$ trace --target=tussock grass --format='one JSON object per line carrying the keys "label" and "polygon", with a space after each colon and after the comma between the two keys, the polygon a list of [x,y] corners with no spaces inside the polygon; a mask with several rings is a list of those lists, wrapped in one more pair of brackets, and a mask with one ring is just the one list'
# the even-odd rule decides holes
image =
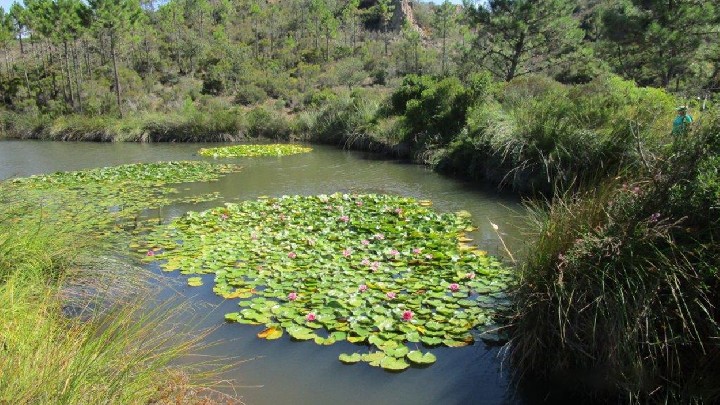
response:
{"label": "tussock grass", "polygon": [[71,230],[60,228],[44,218],[40,209],[31,210],[21,202],[4,200],[0,206],[0,303],[0,382],[0,403],[47,403],[70,404],[101,403],[202,403],[202,395],[234,404],[234,399],[194,385],[199,382],[210,386],[215,375],[228,367],[213,359],[204,359],[196,363],[179,366],[173,361],[201,350],[202,340],[210,333],[209,329],[197,331],[187,319],[189,304],[173,300],[158,302],[140,269],[124,269],[117,263],[88,258],[85,252],[99,253],[94,242]]}
{"label": "tussock grass", "polygon": [[510,356],[519,380],[530,379],[548,380],[581,392],[592,392],[600,398],[623,398],[632,402],[716,403],[720,398],[720,312],[720,272],[720,220],[716,211],[720,205],[720,177],[715,163],[720,155],[720,121],[718,117],[706,121],[699,129],[679,140],[655,159],[648,157],[646,171],[609,180],[584,193],[559,195],[548,207],[536,206],[537,241],[520,270],[520,281],[517,293]]}

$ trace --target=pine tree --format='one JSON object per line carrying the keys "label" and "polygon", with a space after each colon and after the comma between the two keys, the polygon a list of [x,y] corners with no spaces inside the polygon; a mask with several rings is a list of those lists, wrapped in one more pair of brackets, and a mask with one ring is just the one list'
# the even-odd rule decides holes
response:
{"label": "pine tree", "polygon": [[568,0],[490,0],[489,2],[468,8],[478,26],[478,37],[474,48],[479,63],[499,78],[509,81],[515,77],[544,70],[554,63],[562,56],[574,50],[582,41],[582,31],[577,20],[573,16],[575,2]]}

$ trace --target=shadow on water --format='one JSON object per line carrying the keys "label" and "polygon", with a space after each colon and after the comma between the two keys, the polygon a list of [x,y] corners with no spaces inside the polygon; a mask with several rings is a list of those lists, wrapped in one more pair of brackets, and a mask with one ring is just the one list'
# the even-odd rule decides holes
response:
{"label": "shadow on water", "polygon": [[[361,352],[367,348],[342,342],[329,346],[320,346],[310,342],[293,342],[286,336],[274,342],[256,338],[261,327],[224,323],[224,313],[238,311],[237,300],[224,300],[212,292],[213,275],[203,275],[204,285],[200,287],[186,287],[185,277],[176,273],[164,273],[157,267],[149,267],[161,278],[180,281],[160,292],[166,298],[181,295],[199,304],[201,314],[188,314],[188,321],[198,322],[198,328],[218,327],[208,338],[209,346],[201,354],[231,359],[253,359],[226,373],[224,377],[234,381],[243,400],[248,403],[337,404],[501,404],[526,402],[508,391],[509,376],[499,356],[500,348],[487,346],[482,342],[463,348],[433,348],[438,360],[432,367],[410,369],[401,373],[390,373],[364,364],[344,365],[336,359],[340,353]],[[330,194],[335,192],[370,193],[389,193],[433,201],[434,209],[446,212],[465,210],[471,213],[478,229],[470,235],[481,248],[495,254],[504,255],[503,245],[491,223],[497,224],[504,241],[513,253],[520,252],[525,244],[523,208],[518,197],[487,187],[448,178],[423,167],[377,157],[370,154],[338,150],[330,147],[314,146],[314,153],[283,157],[217,160],[242,165],[244,170],[226,176],[215,182],[180,185],[177,189],[184,194],[220,193],[223,200],[196,204],[179,204],[146,214],[160,217],[166,222],[191,210],[202,210],[224,203],[255,199],[259,196],[305,195]],[[198,144],[85,144],[23,142],[0,142],[0,180],[11,177],[139,162],[205,159],[197,156]]]}

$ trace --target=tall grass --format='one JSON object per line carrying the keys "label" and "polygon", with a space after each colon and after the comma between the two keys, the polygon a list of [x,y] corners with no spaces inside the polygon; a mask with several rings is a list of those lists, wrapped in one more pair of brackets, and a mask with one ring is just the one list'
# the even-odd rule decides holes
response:
{"label": "tall grass", "polygon": [[717,242],[720,237],[720,175],[717,170],[720,153],[720,117],[708,120],[695,132],[680,140],[656,159],[648,159],[648,170],[632,176],[615,177],[581,194],[567,194],[556,197],[548,207],[536,207],[537,241],[520,270],[510,358],[521,380],[529,378],[548,380],[598,395],[640,402],[687,402],[714,403],[720,400],[720,314],[717,309],[720,304],[720,246]]}
{"label": "tall grass", "polygon": [[3,201],[0,211],[0,358],[0,403],[57,403],[61,404],[173,402],[178,398],[191,400],[189,383],[178,376],[186,374],[197,380],[210,381],[210,370],[223,368],[211,363],[177,366],[172,361],[198,350],[209,329],[198,332],[187,326],[186,312],[189,305],[170,300],[162,303],[154,301],[152,291],[141,283],[137,272],[101,271],[97,261],[89,262],[83,252],[91,251],[97,255],[92,242],[73,231],[56,227],[35,211]]}

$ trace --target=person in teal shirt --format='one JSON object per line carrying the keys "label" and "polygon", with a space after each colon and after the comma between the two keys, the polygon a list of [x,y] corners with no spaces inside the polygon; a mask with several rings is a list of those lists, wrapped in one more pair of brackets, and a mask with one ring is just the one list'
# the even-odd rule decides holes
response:
{"label": "person in teal shirt", "polygon": [[682,135],[686,133],[689,129],[690,125],[693,121],[692,117],[687,113],[687,106],[680,106],[676,108],[677,116],[673,122],[673,127],[672,131],[673,135]]}

